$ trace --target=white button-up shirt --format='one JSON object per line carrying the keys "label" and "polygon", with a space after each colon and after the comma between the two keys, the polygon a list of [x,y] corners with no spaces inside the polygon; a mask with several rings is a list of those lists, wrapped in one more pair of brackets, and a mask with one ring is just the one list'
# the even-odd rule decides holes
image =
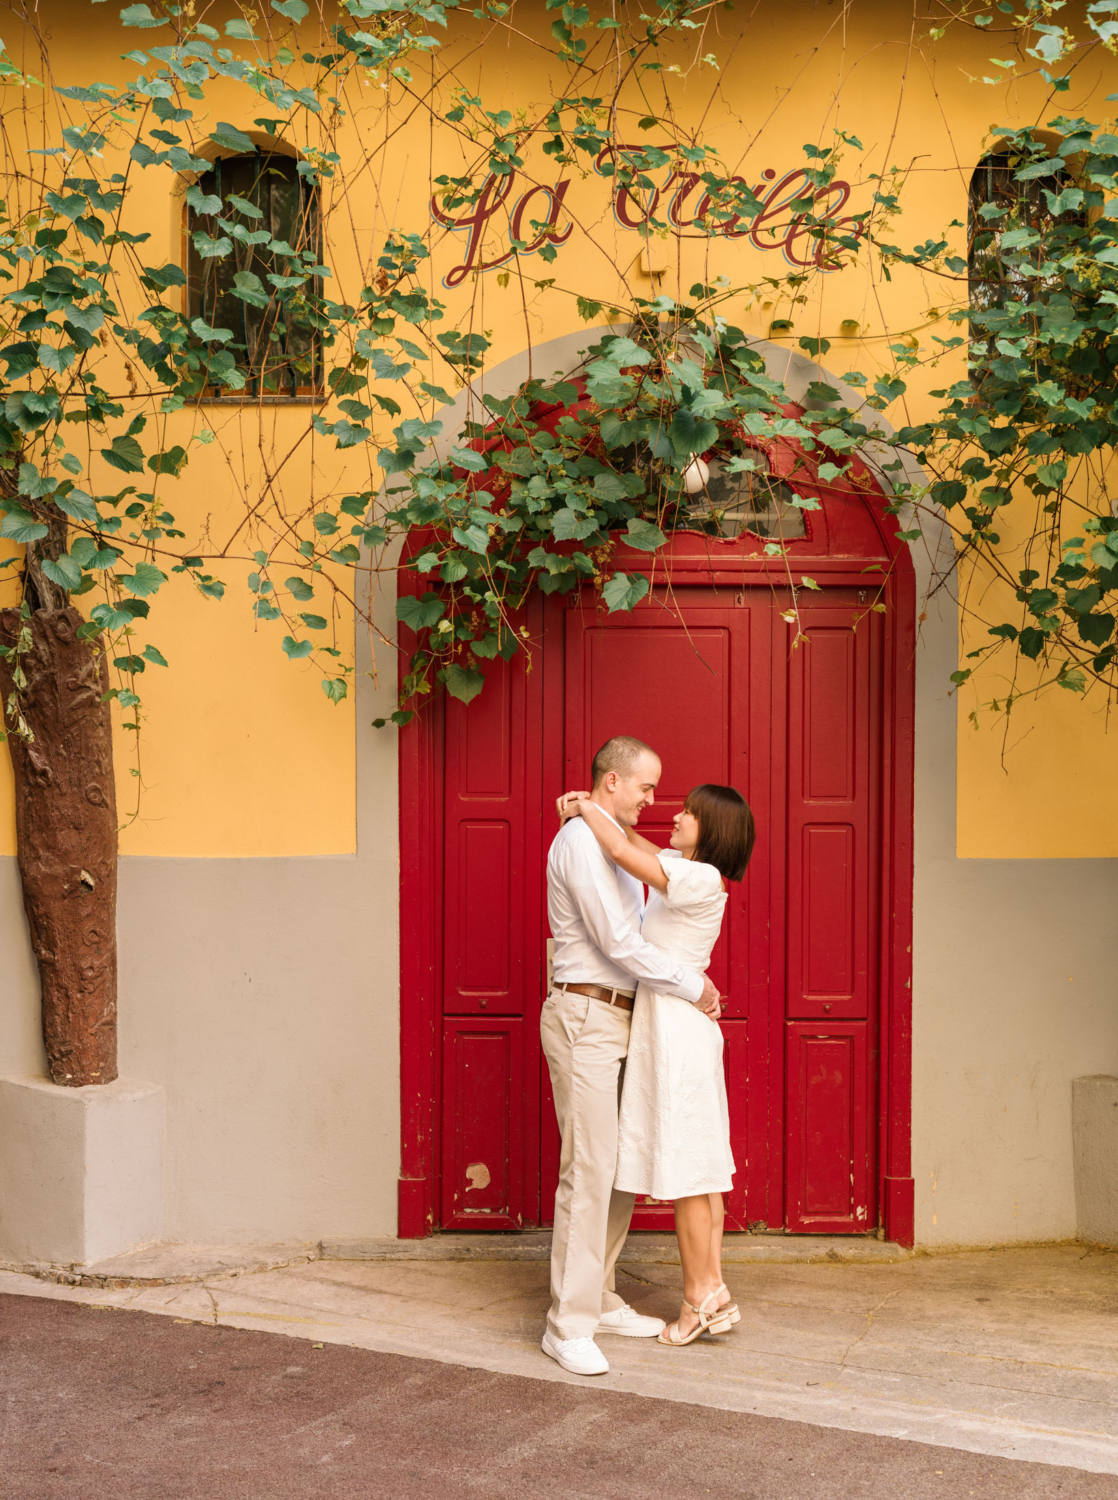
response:
{"label": "white button-up shirt", "polygon": [[640,937],[644,905],[643,887],[636,879],[613,864],[582,817],[574,817],[565,822],[551,845],[547,862],[548,914],[554,945],[552,983],[595,983],[611,989],[632,990],[636,981],[643,981],[656,991],[694,1002],[702,996],[703,976],[673,962],[669,957]]}

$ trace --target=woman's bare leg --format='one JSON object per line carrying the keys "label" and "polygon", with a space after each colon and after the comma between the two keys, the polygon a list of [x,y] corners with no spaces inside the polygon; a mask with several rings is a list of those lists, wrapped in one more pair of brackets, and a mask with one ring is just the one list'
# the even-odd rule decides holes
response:
{"label": "woman's bare leg", "polygon": [[685,1335],[694,1329],[699,1319],[685,1303],[701,1306],[719,1284],[711,1278],[711,1250],[713,1233],[711,1195],[701,1194],[675,1199],[675,1227],[683,1272],[685,1304],[681,1308],[678,1321],[680,1333]]}
{"label": "woman's bare leg", "polygon": [[[710,1273],[712,1288],[717,1289],[724,1284],[721,1259],[725,1211],[722,1193],[710,1193],[709,1197],[711,1213],[712,1228],[710,1244]],[[719,1307],[726,1304],[733,1299],[727,1291],[718,1298]]]}

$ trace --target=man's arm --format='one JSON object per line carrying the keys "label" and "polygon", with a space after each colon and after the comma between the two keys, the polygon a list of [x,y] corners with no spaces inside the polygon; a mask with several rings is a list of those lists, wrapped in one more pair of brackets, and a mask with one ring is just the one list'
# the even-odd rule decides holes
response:
{"label": "man's arm", "polygon": [[577,906],[590,938],[603,954],[636,980],[644,981],[660,993],[673,995],[693,1003],[708,1002],[702,1007],[709,1010],[709,1000],[718,993],[702,975],[674,963],[669,957],[634,933],[625,917],[612,871],[596,846],[568,846],[563,863],[568,891]]}

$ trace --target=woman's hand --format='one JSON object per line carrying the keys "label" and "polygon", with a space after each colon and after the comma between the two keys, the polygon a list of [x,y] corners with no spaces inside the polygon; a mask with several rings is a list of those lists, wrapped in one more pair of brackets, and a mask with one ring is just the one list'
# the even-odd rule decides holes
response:
{"label": "woman's hand", "polygon": [[589,798],[590,792],[584,791],[572,791],[564,794],[557,799],[556,806],[556,811],[561,823],[572,817],[580,815],[580,802]]}

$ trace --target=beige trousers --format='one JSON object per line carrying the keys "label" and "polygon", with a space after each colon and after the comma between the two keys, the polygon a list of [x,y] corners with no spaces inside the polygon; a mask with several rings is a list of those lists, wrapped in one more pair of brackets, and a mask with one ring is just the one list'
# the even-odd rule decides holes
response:
{"label": "beige trousers", "polygon": [[551,1263],[551,1303],[547,1324],[557,1338],[566,1339],[594,1336],[601,1313],[625,1305],[614,1289],[614,1266],[627,1234],[635,1196],[612,1188],[617,1163],[619,1086],[628,1047],[631,1013],[587,996],[552,990],[541,1009],[541,1040],[550,1073],[561,1142],[560,1172],[556,1196]]}

